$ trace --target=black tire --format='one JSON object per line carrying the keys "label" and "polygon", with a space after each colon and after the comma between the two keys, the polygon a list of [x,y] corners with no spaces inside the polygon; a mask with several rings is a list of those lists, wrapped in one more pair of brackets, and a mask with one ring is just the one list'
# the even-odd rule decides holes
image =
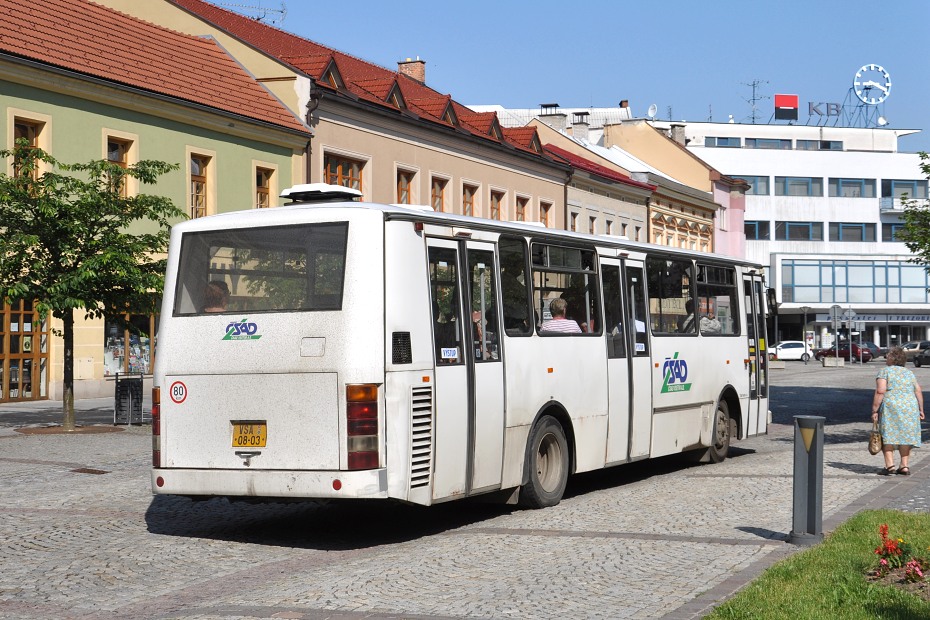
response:
{"label": "black tire", "polygon": [[708,449],[706,454],[708,462],[718,463],[723,461],[727,457],[731,439],[731,423],[727,403],[722,400],[718,403],[715,417],[712,438],[712,444]]}
{"label": "black tire", "polygon": [[560,423],[552,416],[543,416],[532,429],[527,447],[526,462],[526,483],[521,487],[520,498],[521,505],[531,508],[542,508],[557,505],[560,501],[566,487],[569,470],[569,459],[568,446],[564,431]]}
{"label": "black tire", "polygon": [[806,362],[808,362],[810,359],[810,355],[806,353],[805,353],[800,357],[801,361]]}
{"label": "black tire", "polygon": [[915,367],[921,367],[921,362],[919,358],[915,357],[913,361]]}

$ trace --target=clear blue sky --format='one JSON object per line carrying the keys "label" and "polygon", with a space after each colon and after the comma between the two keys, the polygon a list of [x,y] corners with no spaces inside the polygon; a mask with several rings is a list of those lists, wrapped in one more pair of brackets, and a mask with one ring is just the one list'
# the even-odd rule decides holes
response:
{"label": "clear blue sky", "polygon": [[[921,134],[901,139],[901,151],[930,150],[930,58],[926,41],[930,17],[930,0],[784,0],[778,1],[728,0],[700,2],[693,0],[637,1],[593,0],[578,2],[475,0],[469,2],[364,0],[340,7],[303,0],[283,0],[287,12],[281,28],[393,70],[400,59],[417,56],[426,61],[427,84],[464,104],[498,104],[514,108],[533,108],[544,102],[556,102],[565,107],[608,107],[628,98],[636,116],[644,116],[650,104],[658,105],[658,118],[680,120],[725,122],[731,113],[738,122],[750,122],[751,81],[767,82],[760,85],[759,122],[768,122],[774,108],[774,93],[799,94],[801,124],[808,120],[808,102],[844,102],[859,66],[881,64],[892,76],[892,92],[880,109],[892,128],[921,129]],[[228,0],[228,4],[254,5],[280,10],[282,0]]]}

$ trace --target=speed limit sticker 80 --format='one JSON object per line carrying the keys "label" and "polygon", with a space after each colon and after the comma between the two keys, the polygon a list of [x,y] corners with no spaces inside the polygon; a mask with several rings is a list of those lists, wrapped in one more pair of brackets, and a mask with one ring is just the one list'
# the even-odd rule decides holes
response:
{"label": "speed limit sticker 80", "polygon": [[180,381],[174,381],[169,388],[169,394],[171,399],[175,404],[179,404],[183,403],[187,396],[187,389],[185,384]]}

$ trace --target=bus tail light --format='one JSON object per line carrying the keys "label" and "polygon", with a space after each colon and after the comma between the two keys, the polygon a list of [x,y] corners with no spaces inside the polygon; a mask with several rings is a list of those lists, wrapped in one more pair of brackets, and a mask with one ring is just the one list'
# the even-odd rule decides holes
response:
{"label": "bus tail light", "polygon": [[348,462],[348,470],[374,469],[379,466],[378,404],[378,387],[374,384],[346,385],[347,448]]}
{"label": "bus tail light", "polygon": [[160,415],[160,387],[154,387],[152,391],[152,408],[151,412],[152,432],[152,461],[153,467],[159,467],[161,459]]}

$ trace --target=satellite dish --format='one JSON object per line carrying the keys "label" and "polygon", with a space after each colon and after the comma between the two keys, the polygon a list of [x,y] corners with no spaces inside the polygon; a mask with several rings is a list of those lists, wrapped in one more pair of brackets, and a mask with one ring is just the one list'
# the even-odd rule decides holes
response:
{"label": "satellite dish", "polygon": [[651,104],[648,109],[647,114],[647,115],[650,119],[654,119],[656,115],[658,109],[656,104]]}
{"label": "satellite dish", "polygon": [[877,120],[877,124],[880,126],[884,126],[888,124],[888,123],[887,119],[883,116],[879,116]]}

